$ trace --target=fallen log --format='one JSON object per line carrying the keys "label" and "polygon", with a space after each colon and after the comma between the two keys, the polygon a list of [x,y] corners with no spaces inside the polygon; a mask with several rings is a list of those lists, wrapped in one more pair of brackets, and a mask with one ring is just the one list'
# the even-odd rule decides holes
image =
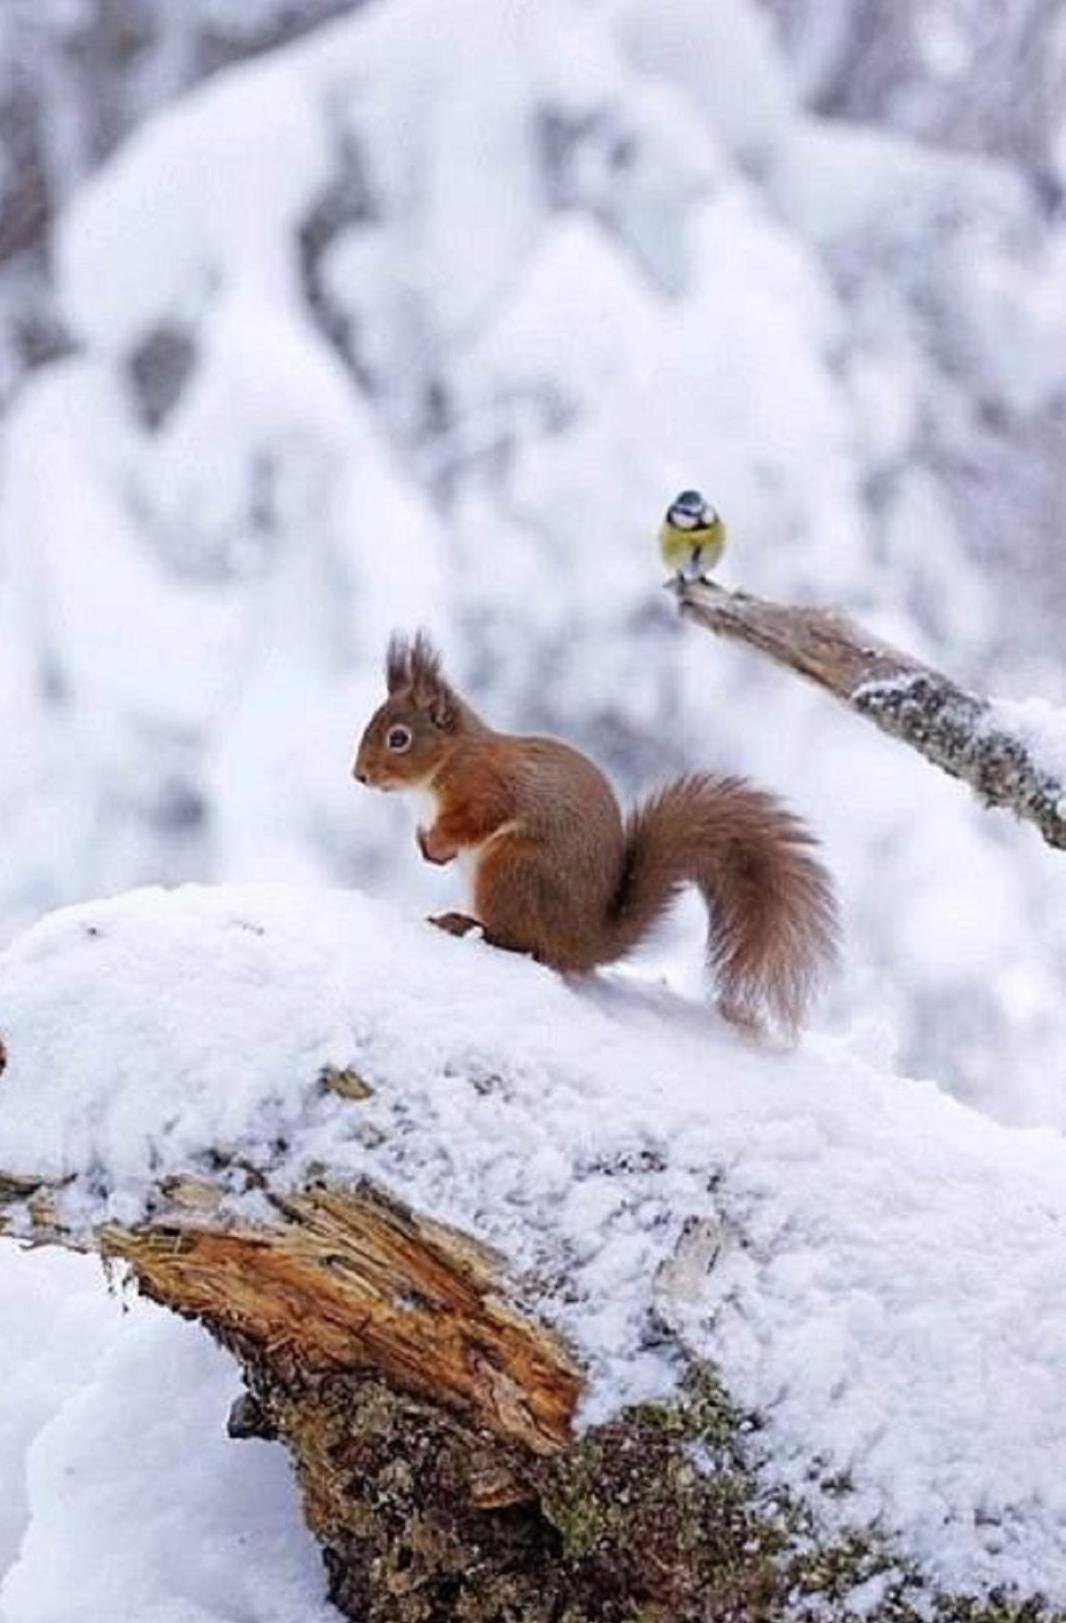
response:
{"label": "fallen log", "polygon": [[[577,1622],[777,1616],[789,1589],[824,1586],[807,1550],[777,1568],[773,1562],[789,1535],[763,1504],[740,1443],[742,1424],[710,1371],[691,1370],[677,1404],[640,1406],[579,1438],[572,1422],[584,1377],[561,1339],[506,1300],[491,1250],[469,1236],[416,1214],[378,1189],[317,1189],[270,1199],[277,1220],[245,1224],[225,1215],[226,1186],[199,1177],[164,1180],[149,1220],[130,1228],[108,1222],[91,1232],[70,1227],[61,1214],[65,1186],[28,1176],[0,1176],[0,1229],[25,1242],[96,1250],[109,1267],[126,1264],[140,1293],[204,1327],[239,1360],[247,1389],[228,1417],[231,1437],[278,1439],[289,1448],[299,1475],[307,1524],[322,1548],[331,1599],[347,1618],[380,1623],[457,1619],[546,1623],[564,1616]],[[694,1470],[691,1451],[698,1447],[716,1458],[713,1477]],[[863,1554],[846,1569],[848,1587],[871,1558]],[[688,1237],[700,1255],[707,1236],[702,1228]]]}
{"label": "fallen log", "polygon": [[[534,964],[432,931],[355,896],[192,888],[75,909],[45,921],[0,959],[0,1026],[7,1055],[0,1097],[0,1229],[11,1241],[94,1251],[154,1300],[201,1325],[239,1361],[247,1392],[228,1418],[232,1437],[274,1437],[290,1451],[336,1607],[358,1623],[650,1623],[866,1617],[876,1623],[1047,1623],[1061,1616],[1039,1594],[1066,1597],[1066,1565],[1056,1508],[1036,1498],[1065,1444],[1051,1381],[1030,1378],[1066,1358],[1066,1328],[1021,1314],[1009,1258],[1023,1257],[1049,1299],[1066,1286],[1066,1151],[979,1120],[929,1089],[879,1074],[825,1043],[788,1057],[743,1045],[707,1011],[618,979],[571,987]],[[973,1393],[945,1384],[938,1359],[946,1337],[994,1351],[1014,1400],[975,1424]],[[912,1522],[893,1526],[895,1469],[905,1472]],[[930,1437],[944,1439],[944,1479]]]}

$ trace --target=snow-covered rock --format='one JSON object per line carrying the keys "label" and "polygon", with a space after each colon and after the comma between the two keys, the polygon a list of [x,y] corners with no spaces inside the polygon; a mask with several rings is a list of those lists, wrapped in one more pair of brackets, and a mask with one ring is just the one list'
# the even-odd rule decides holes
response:
{"label": "snow-covered rock", "polygon": [[[831,1523],[874,1520],[943,1588],[973,1591],[1001,1584],[1066,1604],[1066,1427],[1060,1393],[1066,1331],[1058,1306],[1066,1289],[1066,1149],[1057,1133],[997,1126],[928,1083],[905,1080],[843,1042],[812,1033],[793,1054],[747,1046],[708,1010],[646,982],[613,974],[572,985],[525,960],[451,938],[362,895],[278,889],[185,887],[67,910],[45,920],[0,958],[0,1020],[9,1058],[0,1086],[0,1167],[72,1178],[62,1208],[73,1225],[137,1221],[167,1174],[218,1168],[220,1157],[254,1164],[275,1187],[299,1186],[313,1162],[339,1180],[369,1176],[424,1212],[458,1225],[499,1247],[521,1300],[567,1333],[591,1377],[581,1419],[601,1420],[632,1400],[670,1395],[679,1376],[679,1347],[715,1361],[735,1399],[765,1416],[766,1472],[808,1496]],[[355,1067],[374,1093],[356,1106],[320,1083],[323,1066]],[[254,1218],[262,1196],[235,1173],[227,1200]],[[848,1494],[819,1499],[819,1479],[848,1480]],[[676,1340],[647,1336],[652,1305]],[[26,1592],[17,1564],[0,1599]]]}

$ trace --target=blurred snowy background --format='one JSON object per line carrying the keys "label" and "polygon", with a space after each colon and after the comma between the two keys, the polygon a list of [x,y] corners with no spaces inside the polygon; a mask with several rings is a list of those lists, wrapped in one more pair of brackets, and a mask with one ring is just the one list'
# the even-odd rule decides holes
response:
{"label": "blurred snowy background", "polygon": [[[835,603],[982,690],[1066,702],[1061,630],[1066,602],[1066,22],[1055,0],[157,0],[0,0],[0,941],[53,905],[150,881],[276,879],[352,885],[434,902],[451,882],[417,862],[406,812],[349,784],[350,744],[379,693],[382,644],[393,625],[432,625],[459,677],[500,724],[558,730],[593,751],[631,793],[687,765],[746,771],[791,796],[822,832],[847,905],[850,965],[828,1016],[1004,1121],[1066,1125],[1066,859],[790,678],[675,621],[661,588],[652,537],[665,502],[682,484],[704,486],[732,523],[725,580],[786,598]],[[1,1278],[0,1615],[9,1623],[207,1623],[316,1617],[322,1582],[277,1452],[220,1440],[233,1371],[195,1332],[138,1303],[124,1323],[87,1262],[8,1255]],[[695,966],[697,923],[675,949]]]}
{"label": "blurred snowy background", "polygon": [[154,880],[279,877],[425,895],[449,883],[420,869],[405,812],[354,790],[346,775],[351,741],[379,690],[382,643],[393,625],[431,624],[459,676],[502,724],[562,731],[597,754],[631,793],[685,765],[745,770],[792,795],[823,833],[848,904],[851,966],[835,1012],[878,1029],[902,1060],[1008,1120],[1066,1121],[1056,1061],[1065,1043],[1066,863],[780,673],[676,624],[660,588],[652,536],[665,499],[684,483],[712,492],[733,526],[726,580],[783,597],[836,602],[969,682],[1007,696],[1066,697],[1059,631],[1066,602],[1066,212],[1066,24],[1048,0],[999,6],[956,0],[536,0],[372,0],[5,0],[0,12],[0,818],[0,934],[59,903]]}

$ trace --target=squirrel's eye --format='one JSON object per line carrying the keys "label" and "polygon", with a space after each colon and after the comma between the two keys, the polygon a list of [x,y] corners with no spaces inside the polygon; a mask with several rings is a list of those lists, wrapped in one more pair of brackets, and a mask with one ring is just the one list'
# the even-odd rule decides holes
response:
{"label": "squirrel's eye", "polygon": [[411,729],[404,725],[395,725],[389,729],[386,738],[387,747],[391,750],[397,752],[403,752],[409,749],[413,740]]}

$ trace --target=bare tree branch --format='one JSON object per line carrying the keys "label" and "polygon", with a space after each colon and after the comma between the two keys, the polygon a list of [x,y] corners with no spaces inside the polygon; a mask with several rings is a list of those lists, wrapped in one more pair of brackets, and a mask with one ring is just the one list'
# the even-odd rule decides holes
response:
{"label": "bare tree branch", "polygon": [[1046,843],[1066,849],[1066,785],[1035,759],[1027,742],[1003,726],[989,700],[966,691],[942,673],[872,635],[837,612],[779,604],[742,592],[731,592],[711,582],[686,582],[677,589],[681,612],[710,631],[739,640],[815,683],[891,736],[912,747],[945,772],[968,783],[985,805],[1008,808],[1037,826]]}

